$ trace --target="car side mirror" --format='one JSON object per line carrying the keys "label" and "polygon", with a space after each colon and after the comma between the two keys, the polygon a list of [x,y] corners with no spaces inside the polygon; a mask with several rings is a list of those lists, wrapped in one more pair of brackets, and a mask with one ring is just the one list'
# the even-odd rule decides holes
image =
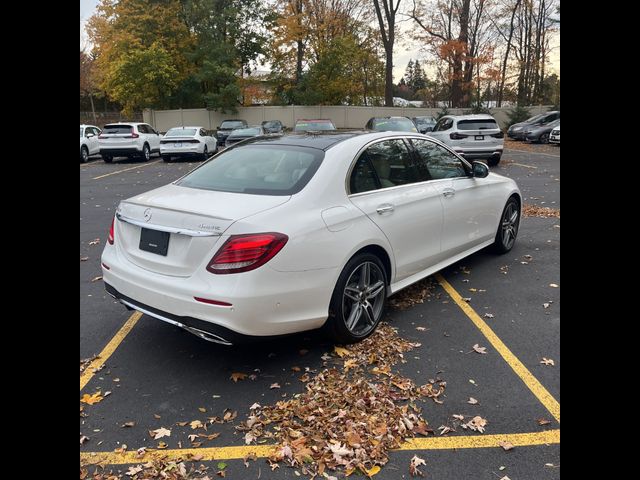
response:
{"label": "car side mirror", "polygon": [[86,136],[86,138],[91,138],[95,136],[95,134],[91,133],[87,133]]}
{"label": "car side mirror", "polygon": [[475,177],[479,178],[483,178],[487,177],[489,173],[489,169],[486,163],[475,161],[472,164],[472,176]]}

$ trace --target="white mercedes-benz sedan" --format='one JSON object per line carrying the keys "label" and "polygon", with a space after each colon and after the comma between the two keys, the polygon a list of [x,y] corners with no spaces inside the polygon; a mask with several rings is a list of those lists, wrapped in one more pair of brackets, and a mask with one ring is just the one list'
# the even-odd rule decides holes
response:
{"label": "white mercedes-benz sedan", "polygon": [[415,132],[328,132],[293,134],[276,137],[257,137],[225,150],[171,184],[120,202],[101,259],[106,290],[127,307],[183,328],[207,340],[230,345],[252,337],[268,337],[324,327],[340,343],[358,342],[372,333],[381,319],[388,296],[489,245],[498,253],[510,252],[517,236],[523,200],[515,181],[491,172],[482,162],[469,163],[439,141]]}

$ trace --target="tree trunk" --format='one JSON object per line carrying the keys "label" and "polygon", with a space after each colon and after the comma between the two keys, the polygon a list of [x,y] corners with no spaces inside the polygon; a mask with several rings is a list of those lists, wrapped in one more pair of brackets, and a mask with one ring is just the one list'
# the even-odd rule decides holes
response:
{"label": "tree trunk", "polygon": [[507,42],[506,50],[502,65],[502,68],[500,82],[498,93],[497,107],[500,108],[502,105],[504,87],[506,76],[506,72],[509,55],[514,29],[514,21],[517,10],[522,0],[517,0],[513,10],[511,17],[509,34]]}
{"label": "tree trunk", "polygon": [[95,110],[92,93],[90,92],[89,91],[89,95],[91,106],[92,114],[94,125],[98,124],[97,123],[97,120]]}
{"label": "tree trunk", "polygon": [[385,77],[385,106],[389,107],[393,107],[393,54],[392,49],[386,52]]}

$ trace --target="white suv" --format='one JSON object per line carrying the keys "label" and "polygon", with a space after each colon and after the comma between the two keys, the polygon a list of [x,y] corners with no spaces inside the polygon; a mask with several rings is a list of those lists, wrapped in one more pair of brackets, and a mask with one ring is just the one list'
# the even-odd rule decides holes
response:
{"label": "white suv", "polygon": [[502,155],[504,146],[504,135],[496,121],[490,114],[473,114],[475,115],[445,116],[440,118],[431,132],[425,134],[437,139],[448,145],[455,151],[466,159],[486,159],[489,166],[494,166],[498,164]]}
{"label": "white suv", "polygon": [[144,123],[125,122],[127,123],[117,123],[105,125],[103,131],[99,136],[100,153],[103,159],[107,163],[111,163],[116,156],[137,157],[141,157],[146,161],[150,159],[152,153],[160,151],[160,134],[149,125]]}
{"label": "white suv", "polygon": [[558,144],[560,144],[560,124],[559,124],[551,131],[549,139],[549,143]]}
{"label": "white suv", "polygon": [[98,127],[91,125],[80,125],[80,162],[83,163],[87,161],[91,155],[95,155],[99,153],[98,137],[102,131]]}

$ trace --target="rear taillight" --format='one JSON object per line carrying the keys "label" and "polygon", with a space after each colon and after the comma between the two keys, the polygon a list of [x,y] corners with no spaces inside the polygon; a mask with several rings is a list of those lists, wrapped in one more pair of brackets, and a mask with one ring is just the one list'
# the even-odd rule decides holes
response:
{"label": "rear taillight", "polygon": [[206,267],[209,272],[216,274],[227,274],[244,272],[253,270],[268,262],[272,258],[284,247],[288,240],[288,236],[280,233],[271,233],[265,233],[255,234],[233,235],[225,242]]}
{"label": "rear taillight", "polygon": [[108,239],[108,243],[111,245],[115,244],[114,243],[114,228],[115,216],[113,220],[112,218],[112,222],[109,230]]}
{"label": "rear taillight", "polygon": [[460,134],[460,133],[455,132],[450,134],[450,138],[454,140],[457,140],[467,138],[467,135]]}
{"label": "rear taillight", "polygon": [[491,137],[496,138],[504,138],[504,133],[501,131],[495,134],[492,134]]}

